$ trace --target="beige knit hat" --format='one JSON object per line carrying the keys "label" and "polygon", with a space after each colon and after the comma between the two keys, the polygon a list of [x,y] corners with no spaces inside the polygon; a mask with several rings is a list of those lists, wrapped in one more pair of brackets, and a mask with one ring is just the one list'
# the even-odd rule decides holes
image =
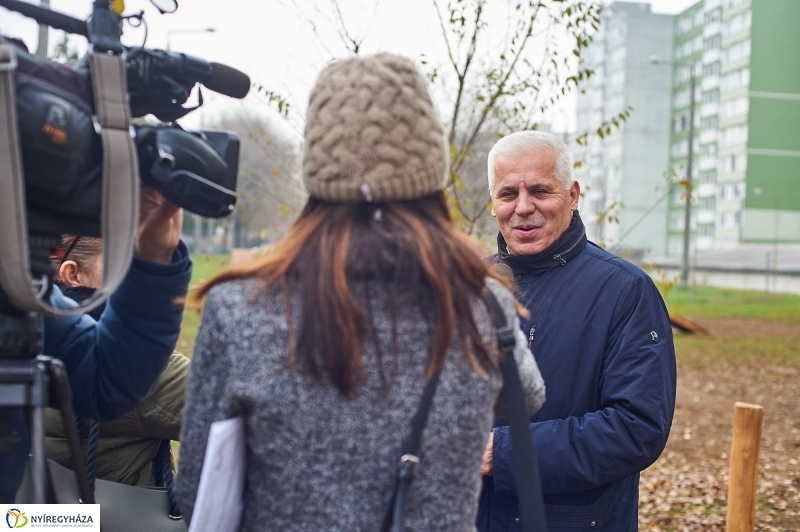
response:
{"label": "beige knit hat", "polygon": [[449,161],[443,129],[427,89],[425,80],[409,59],[388,53],[348,59],[331,64],[322,71],[310,97],[305,130],[305,148],[303,160],[304,183],[311,197],[332,202],[396,201],[418,198],[443,189],[448,171]]}

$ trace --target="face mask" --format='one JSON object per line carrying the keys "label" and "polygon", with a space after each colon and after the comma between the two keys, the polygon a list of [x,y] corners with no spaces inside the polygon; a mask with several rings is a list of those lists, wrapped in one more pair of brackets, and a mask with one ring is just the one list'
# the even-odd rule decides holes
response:
{"label": "face mask", "polygon": [[[97,289],[84,286],[69,286],[59,282],[55,282],[65,296],[70,298],[78,302],[84,301],[93,295]],[[86,313],[97,321],[100,317],[105,308],[106,303],[105,302],[88,313]]]}

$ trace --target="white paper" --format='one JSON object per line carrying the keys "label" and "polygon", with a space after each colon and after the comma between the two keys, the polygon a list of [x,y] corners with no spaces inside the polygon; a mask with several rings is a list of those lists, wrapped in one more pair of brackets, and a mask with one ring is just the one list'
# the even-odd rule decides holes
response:
{"label": "white paper", "polygon": [[210,428],[208,441],[195,504],[188,532],[237,532],[241,521],[244,501],[243,497],[245,478],[246,445],[244,417],[238,417],[212,423]]}

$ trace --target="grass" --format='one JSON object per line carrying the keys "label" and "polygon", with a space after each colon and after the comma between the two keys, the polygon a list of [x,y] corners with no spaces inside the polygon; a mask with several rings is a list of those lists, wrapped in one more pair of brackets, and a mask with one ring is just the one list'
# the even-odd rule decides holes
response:
{"label": "grass", "polygon": [[745,318],[751,321],[746,324],[749,328],[727,334],[715,334],[704,336],[675,333],[676,352],[680,366],[708,367],[723,360],[732,363],[763,364],[767,363],[800,367],[800,343],[796,337],[776,334],[764,334],[758,327],[759,320],[795,323],[800,327],[800,296],[787,294],[772,294],[766,299],[763,291],[749,291],[700,286],[694,290],[675,287],[665,289],[662,284],[662,293],[670,313],[689,318]]}
{"label": "grass", "polygon": [[768,335],[751,337],[746,334],[726,335],[728,336],[713,335],[705,336],[676,333],[674,339],[677,360],[679,367],[707,368],[723,361],[733,364],[749,364],[753,365],[774,364],[785,366],[800,366],[800,343],[797,338],[777,335]]}
{"label": "grass", "polygon": [[670,312],[691,318],[710,317],[735,317],[752,318],[800,323],[800,296],[787,294],[769,294],[769,299],[765,300],[764,291],[749,291],[699,286],[694,291],[694,297],[691,289],[683,289],[676,286],[665,290],[662,285],[662,294]]}
{"label": "grass", "polygon": [[[200,255],[192,257],[193,263],[193,271],[190,286],[195,286],[198,284],[209,280],[226,267],[229,261],[229,255],[225,254],[214,254],[212,255]],[[191,356],[197,331],[200,321],[200,314],[197,310],[185,309],[181,329],[181,333],[178,340],[176,350],[189,356]]]}

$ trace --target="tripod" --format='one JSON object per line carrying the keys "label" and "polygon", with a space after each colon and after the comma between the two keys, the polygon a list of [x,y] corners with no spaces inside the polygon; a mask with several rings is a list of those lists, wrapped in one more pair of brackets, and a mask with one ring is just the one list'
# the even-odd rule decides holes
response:
{"label": "tripod", "polygon": [[50,398],[61,413],[61,417],[74,467],[81,501],[88,504],[94,504],[94,496],[89,487],[86,465],[75,423],[75,418],[66,368],[61,360],[37,354],[40,349],[42,335],[41,318],[35,314],[14,314],[0,313],[0,408],[23,408],[28,415],[31,446],[31,464],[33,501],[36,505],[54,501],[52,496],[48,497],[48,475],[44,444],[45,439],[44,410],[51,403]]}

